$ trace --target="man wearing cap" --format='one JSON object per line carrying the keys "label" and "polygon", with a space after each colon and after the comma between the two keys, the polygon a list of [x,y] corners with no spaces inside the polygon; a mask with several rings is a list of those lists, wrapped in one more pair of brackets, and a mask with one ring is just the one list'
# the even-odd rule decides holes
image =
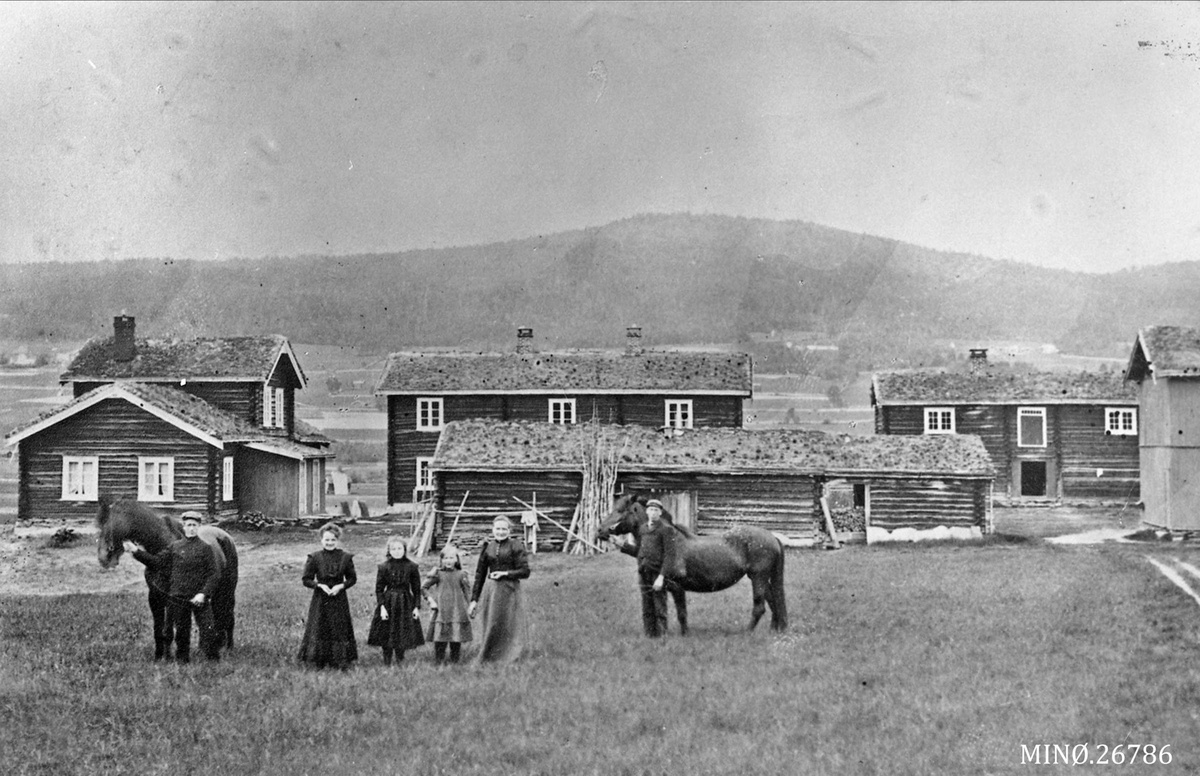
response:
{"label": "man wearing cap", "polygon": [[667,635],[667,611],[666,572],[674,568],[675,554],[674,527],[662,519],[663,506],[660,500],[652,499],[646,503],[647,528],[639,540],[638,557],[643,624],[645,634],[653,639]]}
{"label": "man wearing cap", "polygon": [[221,568],[213,548],[198,536],[202,516],[199,512],[189,511],[181,514],[184,536],[158,553],[152,554],[140,549],[134,551],[133,557],[169,578],[167,615],[164,625],[165,640],[168,645],[174,640],[177,662],[189,663],[192,618],[195,617],[199,630],[200,646],[209,660],[218,660],[220,644],[212,637],[214,628],[213,616],[209,601],[219,582]]}

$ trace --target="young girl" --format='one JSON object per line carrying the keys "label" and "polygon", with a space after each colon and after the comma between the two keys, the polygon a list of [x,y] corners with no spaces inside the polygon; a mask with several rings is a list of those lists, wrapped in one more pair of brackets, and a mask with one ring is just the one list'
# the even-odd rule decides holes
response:
{"label": "young girl", "polygon": [[330,522],[320,532],[322,549],[307,556],[301,582],[313,592],[299,655],[301,661],[322,668],[329,664],[345,671],[358,656],[349,605],[345,591],[356,583],[356,575],[351,554],[338,548],[342,528]]}
{"label": "young girl", "polygon": [[447,545],[441,552],[439,566],[429,574],[422,585],[432,612],[428,633],[428,640],[434,642],[435,662],[444,662],[448,644],[451,663],[459,662],[462,644],[472,640],[472,632],[468,609],[470,586],[467,576],[462,569],[458,551],[453,545]]}
{"label": "young girl", "polygon": [[406,649],[418,647],[425,643],[419,620],[421,582],[418,566],[407,557],[407,544],[402,538],[393,536],[387,542],[385,560],[378,566],[375,591],[377,604],[368,635],[367,645],[382,647],[384,665],[392,665],[393,653],[397,662],[403,660]]}

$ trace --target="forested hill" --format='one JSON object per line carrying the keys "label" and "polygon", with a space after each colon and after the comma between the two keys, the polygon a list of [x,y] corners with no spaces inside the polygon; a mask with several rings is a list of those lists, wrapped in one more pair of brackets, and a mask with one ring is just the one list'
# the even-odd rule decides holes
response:
{"label": "forested hill", "polygon": [[533,326],[538,347],[620,346],[626,324],[642,325],[646,344],[735,342],[768,330],[803,331],[836,345],[865,367],[917,359],[939,343],[1004,339],[1049,342],[1071,352],[1113,354],[1130,345],[1138,327],[1153,324],[1200,325],[1200,264],[1189,262],[1109,274],[1074,273],[969,255],[939,252],[887,239],[795,221],[783,222],[717,216],[645,215],[594,228],[482,246],[355,256],[213,261],[135,260],[95,263],[0,265],[0,339],[65,343],[111,332],[111,317],[124,311],[137,317],[140,336],[281,333],[297,342],[352,345],[377,353],[416,346],[511,347],[517,325]]}

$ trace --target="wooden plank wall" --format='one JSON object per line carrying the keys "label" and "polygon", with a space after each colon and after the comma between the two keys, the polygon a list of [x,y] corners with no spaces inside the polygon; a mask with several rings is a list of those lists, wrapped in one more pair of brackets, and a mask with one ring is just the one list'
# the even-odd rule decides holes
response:
{"label": "wooden plank wall", "polygon": [[[565,526],[569,526],[582,488],[582,474],[574,472],[439,472],[441,500],[439,504],[440,516],[436,527],[434,547],[443,545],[453,525],[460,503],[463,507],[453,541],[461,548],[471,550],[490,535],[492,521],[497,514],[507,514],[516,524],[525,508],[514,497],[532,504],[535,492],[537,509]],[[552,541],[560,546],[565,537],[564,531],[539,518],[539,543]]]}
{"label": "wooden plank wall", "polygon": [[94,517],[98,509],[97,502],[65,502],[61,499],[63,455],[99,457],[98,485],[99,493],[136,498],[138,493],[138,456],[169,456],[174,458],[174,502],[154,505],[166,511],[207,510],[212,500],[209,445],[121,399],[111,399],[99,403],[20,442],[19,519],[77,519]]}
{"label": "wooden plank wall", "polygon": [[243,512],[258,512],[269,518],[280,519],[293,519],[299,515],[299,472],[298,461],[243,447],[235,462],[235,477]]}
{"label": "wooden plank wall", "polygon": [[975,480],[935,479],[931,480],[913,478],[909,479],[869,480],[869,525],[890,530],[907,527],[924,529],[940,526],[985,526],[987,522],[987,481]]}
{"label": "wooden plank wall", "polygon": [[1059,422],[1062,492],[1063,498],[1092,498],[1120,500],[1135,504],[1140,498],[1140,473],[1138,435],[1106,435],[1104,406],[1062,406],[1058,415]]}

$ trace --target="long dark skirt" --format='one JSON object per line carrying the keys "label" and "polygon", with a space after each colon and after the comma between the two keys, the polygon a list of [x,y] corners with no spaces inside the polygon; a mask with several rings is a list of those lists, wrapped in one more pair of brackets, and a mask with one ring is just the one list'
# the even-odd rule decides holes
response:
{"label": "long dark skirt", "polygon": [[509,662],[517,660],[528,645],[529,638],[520,581],[508,579],[495,580],[489,579],[485,582],[479,601],[478,612],[481,623],[480,649],[475,658],[480,662]]}
{"label": "long dark skirt", "polygon": [[303,662],[310,663],[319,668],[326,666],[346,667],[358,657],[349,604],[345,591],[331,598],[319,590],[314,590],[310,605],[307,622],[298,657]]}
{"label": "long dark skirt", "polygon": [[388,620],[381,619],[379,604],[376,608],[369,630],[367,645],[400,652],[421,646],[425,643],[420,620],[412,615],[417,605],[415,599],[405,590],[389,590],[383,594],[383,604],[388,610]]}

